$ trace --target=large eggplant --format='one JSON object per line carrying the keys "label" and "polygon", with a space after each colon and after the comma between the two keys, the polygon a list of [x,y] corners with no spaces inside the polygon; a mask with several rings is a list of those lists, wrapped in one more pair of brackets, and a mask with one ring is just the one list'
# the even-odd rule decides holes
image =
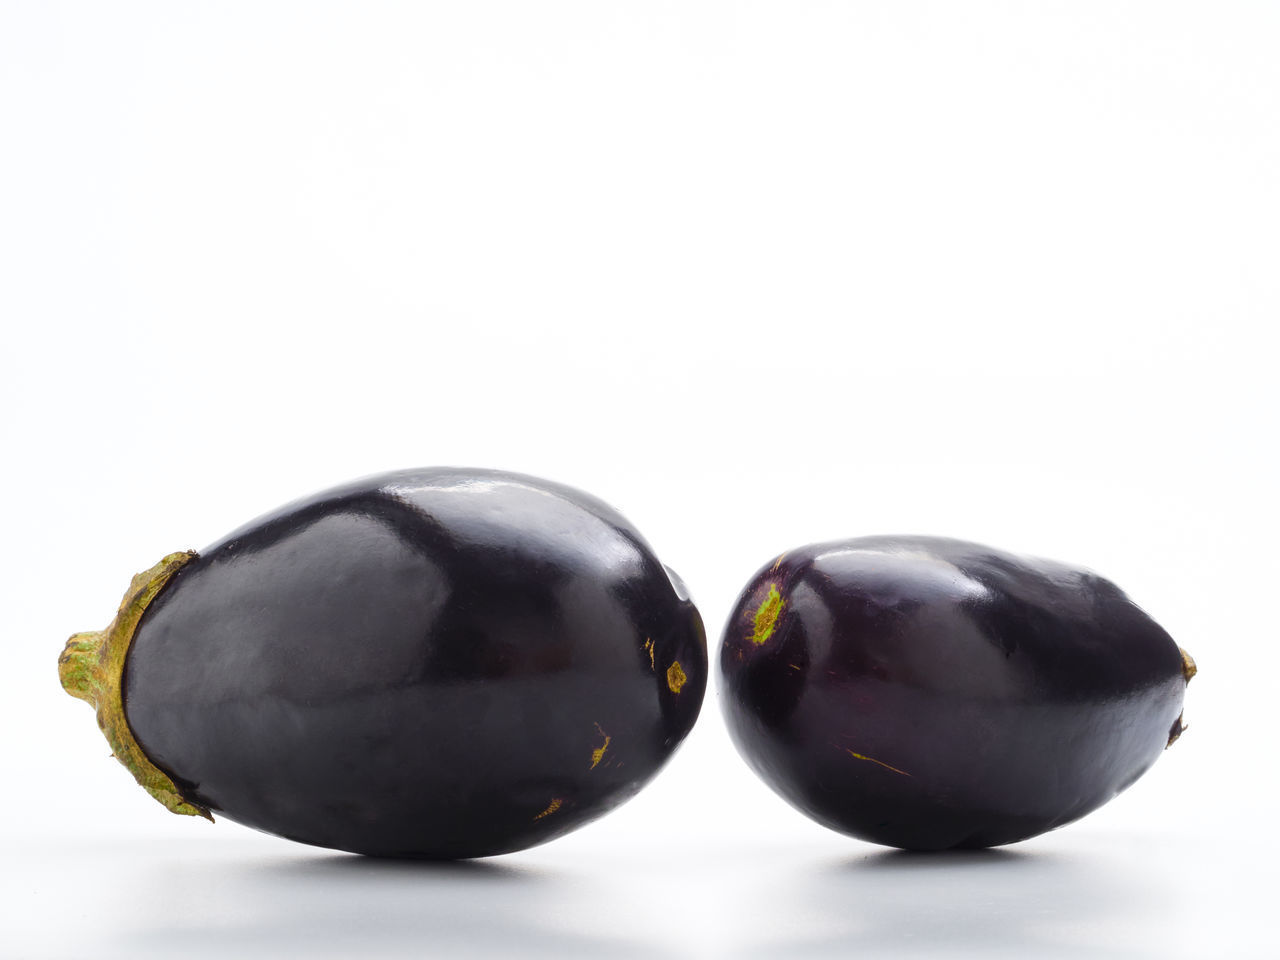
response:
{"label": "large eggplant", "polygon": [[1090,572],[954,539],[882,536],[819,544],[788,552],[758,572],[742,593],[725,629],[720,655],[724,710],[734,740],[747,761],[775,791],[821,824],[865,840],[910,849],[980,848],[1020,841],[1081,817],[1132,784],[1181,733],[1183,694],[1195,666],[1166,633],[1114,584]]}
{"label": "large eggplant", "polygon": [[150,792],[176,813],[217,813],[252,827],[310,844],[373,855],[460,859],[509,852],[557,837],[621,804],[651,778],[690,730],[698,714],[706,684],[707,660],[703,623],[683,587],[622,515],[595,498],[561,485],[511,473],[441,468],[406,471],[366,479],[292,503],[234,532],[200,553],[175,553],[136,579],[107,631],[73,636],[59,661],[65,689],[94,704],[115,753]]}

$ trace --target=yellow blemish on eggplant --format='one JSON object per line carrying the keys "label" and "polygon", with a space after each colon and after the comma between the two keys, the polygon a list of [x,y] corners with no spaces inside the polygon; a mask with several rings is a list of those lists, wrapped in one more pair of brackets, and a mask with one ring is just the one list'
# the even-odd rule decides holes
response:
{"label": "yellow blemish on eggplant", "polygon": [[655,655],[654,644],[652,639],[647,638],[644,645],[644,649],[648,652],[651,670],[655,669]]}
{"label": "yellow blemish on eggplant", "polygon": [[672,693],[678,694],[688,678],[678,660],[673,662],[666,672],[668,686]]}
{"label": "yellow blemish on eggplant", "polygon": [[594,769],[601,761],[612,739],[596,722],[595,727],[597,731],[604,739],[602,745],[592,751],[592,760],[590,769]]}
{"label": "yellow blemish on eggplant", "polygon": [[871,757],[860,754],[846,748],[846,752],[856,759],[867,761],[904,776],[911,777],[911,775],[905,771]]}
{"label": "yellow blemish on eggplant", "polygon": [[774,563],[771,568],[771,572],[776,572],[779,568],[782,562],[786,555],[785,551],[777,557]]}
{"label": "yellow blemish on eggplant", "polygon": [[798,672],[801,672],[801,667],[796,664],[788,664],[789,668]]}
{"label": "yellow blemish on eggplant", "polygon": [[764,644],[774,632],[780,613],[785,604],[776,584],[770,583],[768,595],[755,612],[753,626],[753,632],[750,638],[751,642],[758,646]]}
{"label": "yellow blemish on eggplant", "polygon": [[562,798],[553,798],[544,810],[533,818],[536,821],[548,816],[556,812],[561,807],[563,802]]}

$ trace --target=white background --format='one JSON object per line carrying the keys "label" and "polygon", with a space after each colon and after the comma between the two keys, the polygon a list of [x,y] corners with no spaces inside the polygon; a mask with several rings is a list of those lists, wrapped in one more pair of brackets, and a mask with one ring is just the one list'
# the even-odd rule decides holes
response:
{"label": "white background", "polygon": [[[8,3],[0,5],[0,321],[3,325],[4,709],[0,954],[7,957],[540,956],[1275,956],[1276,830],[1276,353],[1270,338],[1280,303],[1280,13],[1274,2],[882,2]],[[998,853],[927,858],[890,853],[816,827],[771,794],[734,755],[711,691],[699,726],[661,777],[627,807],[559,842],[518,855],[456,867],[377,863],[165,814],[109,758],[88,709],[61,694],[53,663],[68,633],[106,624],[130,576],[175,549],[198,547],[294,496],[379,470],[436,463],[507,467],[582,486],[620,507],[695,591],[714,643],[737,590],[764,560],[803,542],[874,533],[949,534],[1090,566],[1117,581],[1199,659],[1183,739],[1129,792],[1082,822]]]}

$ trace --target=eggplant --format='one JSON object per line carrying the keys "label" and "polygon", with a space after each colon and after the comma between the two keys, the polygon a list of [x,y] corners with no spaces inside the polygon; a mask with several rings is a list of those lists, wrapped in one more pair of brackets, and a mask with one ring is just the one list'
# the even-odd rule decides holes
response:
{"label": "eggplant", "polygon": [[215,812],[251,827],[304,843],[369,855],[453,859],[507,853],[555,838],[609,811],[636,793],[669,758],[698,718],[707,676],[706,638],[700,616],[683,585],[621,514],[596,498],[559,484],[504,471],[439,468],[402,471],[361,480],[289,504],[237,530],[200,553],[177,553],[136,578],[109,629],[71,637],[58,665],[65,689],[94,705],[114,751],[146,789],[175,813],[209,816]]}
{"label": "eggplant", "polygon": [[1183,696],[1195,664],[1167,633],[1111,582],[1090,572],[950,538],[878,536],[811,545],[785,553],[759,571],[740,595],[724,631],[720,654],[723,710],[734,742],[747,762],[777,793],[820,824],[862,840],[912,850],[991,847],[1027,839],[1082,817],[1132,784],[1182,732]]}

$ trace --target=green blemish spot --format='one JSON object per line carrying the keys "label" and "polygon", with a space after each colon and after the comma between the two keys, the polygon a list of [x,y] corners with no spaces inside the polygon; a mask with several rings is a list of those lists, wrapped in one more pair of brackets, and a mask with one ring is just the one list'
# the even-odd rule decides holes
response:
{"label": "green blemish spot", "polygon": [[754,616],[753,632],[750,638],[751,642],[757,646],[765,643],[774,632],[780,613],[785,603],[775,583],[770,583],[768,595],[758,608]]}

